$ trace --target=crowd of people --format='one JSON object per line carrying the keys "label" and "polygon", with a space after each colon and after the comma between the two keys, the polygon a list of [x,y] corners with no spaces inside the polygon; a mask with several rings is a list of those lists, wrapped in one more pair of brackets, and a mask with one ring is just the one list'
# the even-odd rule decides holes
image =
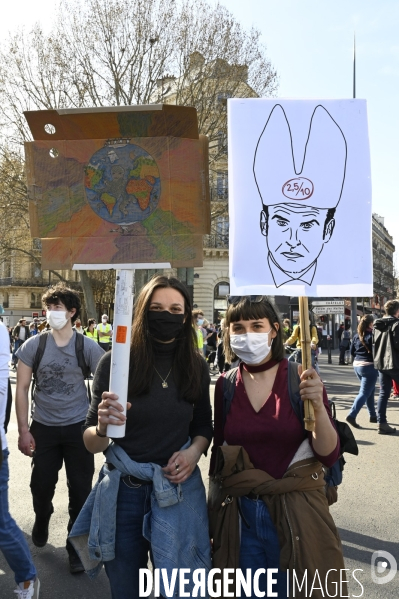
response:
{"label": "crowd of people", "polygon": [[[139,598],[139,570],[146,567],[149,556],[155,568],[164,569],[170,582],[174,567],[189,569],[238,568],[253,575],[261,568],[277,570],[275,588],[280,598],[288,596],[286,571],[295,568],[297,576],[316,571],[323,580],[328,579],[326,593],[333,592],[344,564],[340,539],[328,507],[323,469],[332,467],[341,454],[340,442],[323,383],[316,370],[321,333],[314,324],[310,324],[313,366],[304,372],[301,366],[301,323],[282,322],[273,304],[264,296],[229,297],[227,312],[220,323],[209,323],[200,309],[193,310],[186,287],[175,278],[157,275],[144,286],[136,299],[131,336],[129,379],[126,413],[110,385],[112,327],[106,314],[99,324],[91,317],[83,328],[79,294],[60,284],[45,291],[46,327],[21,319],[13,331],[13,363],[18,363],[15,400],[18,429],[18,449],[32,461],[30,485],[34,520],[31,536],[34,546],[44,548],[48,540],[59,469],[65,467],[68,484],[68,520],[65,544],[71,574],[85,571],[93,578],[104,565],[113,599]],[[396,431],[386,423],[386,408],[392,381],[399,382],[399,301],[387,302],[385,317],[377,320],[363,316],[350,346],[354,369],[362,387],[346,420],[357,428],[356,416],[366,403],[372,423],[378,421],[380,434],[392,434]],[[38,599],[40,582],[26,539],[8,510],[8,451],[6,432],[9,415],[8,364],[10,355],[9,332],[0,324],[0,423],[2,464],[0,468],[0,548],[15,576],[17,598]],[[197,463],[212,442],[209,503]],[[311,401],[315,414],[314,431],[304,430],[302,399]],[[220,373],[216,384],[213,421],[210,397],[210,369]],[[104,453],[105,462],[92,489],[95,453]],[[107,424],[126,426],[123,437],[108,438]],[[380,379],[380,394],[377,411],[373,402],[377,373]],[[258,577],[259,592],[268,592],[267,574]],[[295,362],[287,360],[287,346],[296,344]],[[160,579],[160,594],[167,597],[165,578]],[[89,401],[87,378],[94,375]],[[186,592],[192,592],[194,581],[187,578]],[[246,597],[259,596],[254,587]],[[33,378],[32,401],[28,393]]]}
{"label": "crowd of people", "polygon": [[[399,375],[399,330],[397,326],[399,322],[399,300],[389,300],[384,307],[385,315],[381,318],[374,319],[373,315],[366,315],[361,318],[355,335],[350,346],[350,352],[353,357],[353,364],[354,370],[360,382],[359,392],[346,419],[349,424],[355,428],[362,428],[355,419],[362,408],[366,403],[369,414],[370,423],[378,423],[378,433],[385,435],[396,434],[396,428],[389,425],[387,421],[387,407],[389,398],[393,391],[393,397],[398,397]],[[374,396],[377,380],[379,380],[379,395],[376,409]]]}
{"label": "crowd of people", "polygon": [[[12,354],[11,363],[11,368],[15,371],[18,361],[17,350],[22,346],[24,342],[42,332],[51,328],[47,320],[36,317],[28,325],[26,317],[21,317],[15,327],[7,327],[10,344],[10,350]],[[101,319],[101,323],[97,324],[96,318],[89,318],[86,327],[83,326],[80,318],[77,318],[72,328],[75,331],[91,338],[95,341],[107,352],[111,347],[112,341],[112,326],[109,322],[108,315],[104,314]]]}

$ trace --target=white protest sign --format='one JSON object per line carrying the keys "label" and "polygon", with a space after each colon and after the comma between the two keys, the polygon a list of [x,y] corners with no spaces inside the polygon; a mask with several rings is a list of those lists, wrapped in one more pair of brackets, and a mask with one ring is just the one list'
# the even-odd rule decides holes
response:
{"label": "white protest sign", "polygon": [[[228,106],[230,248],[230,277],[231,293],[235,295],[257,294],[326,297],[372,296],[372,292],[371,192],[369,147],[366,104],[365,100],[287,100],[265,99],[229,99]],[[356,228],[356,251],[353,251],[354,223]]]}

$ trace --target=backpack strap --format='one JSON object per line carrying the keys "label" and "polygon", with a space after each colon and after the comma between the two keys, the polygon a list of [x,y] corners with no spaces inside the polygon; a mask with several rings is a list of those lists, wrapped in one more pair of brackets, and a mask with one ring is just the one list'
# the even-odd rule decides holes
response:
{"label": "backpack strap", "polygon": [[305,431],[304,422],[304,406],[300,396],[299,386],[300,382],[300,378],[298,372],[298,363],[288,361],[288,389],[291,405],[295,413],[302,425]]}
{"label": "backpack strap", "polygon": [[[84,379],[88,379],[91,375],[91,368],[87,364],[84,355],[84,335],[76,332],[75,345],[75,351],[78,363],[83,375]],[[88,399],[89,403],[91,403],[91,390],[89,381],[87,381],[87,385]]]}
{"label": "backpack strap", "polygon": [[32,368],[32,374],[31,397],[31,408],[30,419],[33,420],[34,408],[34,397],[35,391],[37,384],[37,372],[41,361],[43,357],[48,337],[51,331],[45,331],[39,334],[39,344],[33,361]]}
{"label": "backpack strap", "polygon": [[88,378],[91,374],[91,369],[87,364],[84,355],[84,335],[76,332],[75,345],[75,351],[79,367],[81,368],[84,378]]}
{"label": "backpack strap", "polygon": [[37,379],[37,372],[41,361],[43,357],[49,333],[49,331],[45,331],[39,335],[39,343],[34,359],[32,366],[33,385],[32,386],[32,397],[33,395],[33,389],[36,385]]}
{"label": "backpack strap", "polygon": [[225,426],[227,415],[230,410],[235,391],[235,386],[237,377],[238,367],[236,367],[231,369],[224,374],[223,381],[223,421],[222,419],[223,427],[223,431]]}

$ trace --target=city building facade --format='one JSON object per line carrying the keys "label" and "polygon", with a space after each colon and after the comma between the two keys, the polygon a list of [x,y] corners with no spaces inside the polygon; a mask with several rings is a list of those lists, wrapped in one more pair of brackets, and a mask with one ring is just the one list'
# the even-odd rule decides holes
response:
{"label": "city building facade", "polygon": [[385,218],[373,212],[372,219],[372,234],[373,256],[373,289],[374,293],[373,298],[370,298],[370,307],[375,311],[380,312],[385,302],[396,297],[396,275],[394,265],[394,255],[395,249],[392,236],[388,231],[385,225]]}

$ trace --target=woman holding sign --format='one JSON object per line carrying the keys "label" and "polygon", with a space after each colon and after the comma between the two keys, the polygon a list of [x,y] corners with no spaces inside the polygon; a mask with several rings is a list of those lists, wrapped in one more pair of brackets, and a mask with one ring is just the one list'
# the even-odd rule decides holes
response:
{"label": "woman holding sign", "polygon": [[[190,301],[187,290],[177,279],[157,276],[144,286],[137,298],[132,329],[127,413],[125,417],[116,394],[108,392],[112,355],[109,351],[99,363],[93,383],[93,398],[87,417],[84,438],[87,449],[93,453],[104,452],[106,461],[99,478],[99,483],[93,491],[94,515],[99,504],[99,521],[90,524],[89,548],[95,546],[99,557],[97,566],[87,567],[94,575],[103,560],[114,599],[141,597],[139,570],[147,568],[149,552],[156,568],[166,568],[170,582],[172,568],[210,568],[210,551],[204,486],[197,463],[212,439],[212,417],[209,394],[210,381],[207,365],[196,349],[196,333],[193,326]],[[111,441],[107,436],[108,423],[126,425],[126,436]],[[161,579],[161,594],[166,595]],[[75,528],[72,534],[78,536],[80,531]],[[95,549],[90,556],[95,560]]]}
{"label": "woman holding sign", "polygon": [[[337,531],[329,512],[324,486],[323,464],[330,468],[339,457],[339,440],[331,415],[325,390],[321,380],[312,368],[297,376],[302,367],[285,359],[281,324],[274,307],[265,296],[229,297],[224,341],[227,361],[241,358],[240,366],[224,374],[217,382],[215,392],[215,435],[211,469],[213,475],[210,493],[210,514],[215,568],[240,568],[243,573],[250,567],[253,575],[263,567],[267,573],[253,578],[253,591],[245,596],[256,597],[259,589],[267,594],[269,573],[275,567],[273,592],[278,591],[278,597],[287,597],[287,569],[292,586],[291,570],[301,581],[305,573],[312,579],[316,569],[324,583],[328,569],[343,567],[342,551]],[[315,419],[314,432],[306,432],[303,423],[303,401],[306,397],[313,404]],[[335,583],[333,575],[328,583],[328,592],[332,591]],[[239,531],[239,512],[241,527]]]}

